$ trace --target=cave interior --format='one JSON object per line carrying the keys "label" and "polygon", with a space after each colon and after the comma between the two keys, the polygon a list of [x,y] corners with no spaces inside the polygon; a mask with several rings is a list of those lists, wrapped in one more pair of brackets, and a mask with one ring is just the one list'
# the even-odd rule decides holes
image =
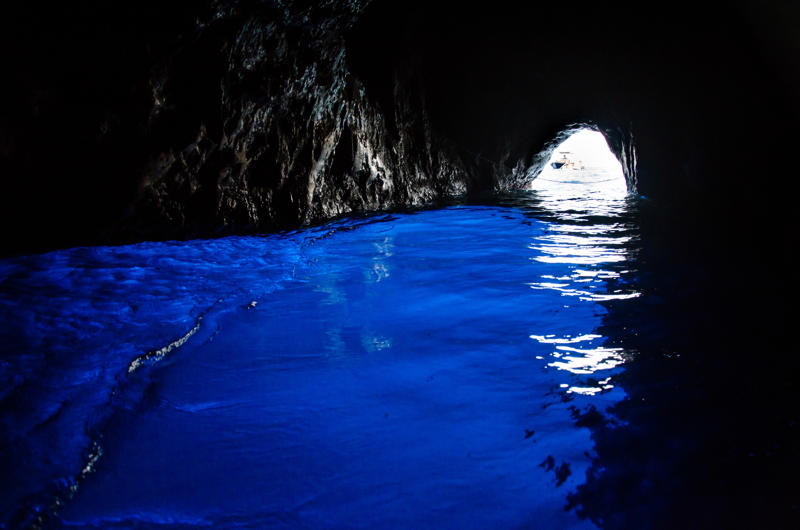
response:
{"label": "cave interior", "polygon": [[[796,347],[791,336],[798,285],[790,255],[797,242],[797,207],[794,192],[797,120],[800,114],[800,10],[786,2],[732,1],[724,6],[682,0],[662,4],[240,1],[13,3],[1,21],[0,171],[4,188],[2,195],[3,253],[7,257],[83,245],[186,239],[311,226],[344,214],[434,205],[455,196],[478,202],[490,194],[525,189],[544,167],[556,147],[581,128],[601,132],[620,161],[630,193],[640,197],[643,277],[671,278],[652,282],[666,323],[686,332],[679,342],[695,354],[667,368],[657,359],[638,364],[642,384],[627,390],[642,397],[656,387],[661,369],[692,372],[665,422],[698,426],[707,420],[719,429],[720,444],[743,428],[741,448],[769,448],[778,456],[762,467],[743,465],[741,483],[720,486],[719,507],[732,499],[748,499],[753,507],[743,522],[797,519],[796,486],[785,473],[797,471]],[[708,449],[692,454],[687,463],[711,462],[704,476],[685,490],[685,504],[733,474]],[[620,455],[620,443],[637,444],[636,434],[625,438],[598,427],[596,435],[608,465],[624,467],[625,457],[645,466],[648,457],[635,452]],[[575,500],[613,528],[613,501],[602,496],[603,481]],[[728,400],[692,412],[693,383]],[[424,178],[409,176],[395,167],[392,193],[370,183],[389,178],[390,168],[412,162]],[[722,390],[742,365],[752,366],[747,379],[734,397]],[[311,72],[318,91],[294,94],[288,81]],[[372,148],[387,167],[372,166],[358,158]],[[647,423],[646,411],[631,412],[630,421]],[[270,124],[243,134],[241,123]],[[765,489],[757,495],[747,486],[748,479]]]}

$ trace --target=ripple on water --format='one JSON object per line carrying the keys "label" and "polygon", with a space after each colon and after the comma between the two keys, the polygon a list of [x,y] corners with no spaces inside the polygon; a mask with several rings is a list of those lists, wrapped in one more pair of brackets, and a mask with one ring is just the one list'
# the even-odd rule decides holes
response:
{"label": "ripple on water", "polygon": [[[73,249],[0,262],[0,311],[4,324],[0,373],[7,383],[2,411],[3,472],[1,519],[48,508],[59,477],[69,477],[71,500],[60,514],[65,523],[81,525],[132,524],[132,513],[149,521],[200,521],[220,525],[361,524],[365,526],[508,526],[546,520],[553,526],[591,526],[564,509],[567,492],[582,482],[592,459],[589,430],[575,425],[572,406],[594,404],[600,411],[623,396],[612,382],[628,355],[598,332],[608,303],[625,303],[639,295],[632,283],[636,235],[623,200],[602,203],[598,197],[560,199],[533,194],[488,206],[463,206],[331,223],[316,229],[263,237]],[[102,444],[102,459],[95,473],[82,473],[91,444]]]}

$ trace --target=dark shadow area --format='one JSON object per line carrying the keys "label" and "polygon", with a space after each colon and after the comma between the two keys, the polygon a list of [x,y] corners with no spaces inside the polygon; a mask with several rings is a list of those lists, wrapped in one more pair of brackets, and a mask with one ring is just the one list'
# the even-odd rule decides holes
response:
{"label": "dark shadow area", "polygon": [[[598,456],[587,476],[587,482],[571,496],[571,507],[603,528],[794,528],[798,523],[798,440],[797,385],[798,364],[788,312],[794,288],[770,290],[760,269],[742,270],[740,276],[720,286],[724,272],[692,255],[668,253],[658,249],[658,238],[645,238],[636,281],[642,295],[635,305],[606,304],[609,311],[599,332],[610,337],[610,344],[635,352],[617,381],[628,397],[608,411],[578,411],[599,420],[585,423],[592,430]],[[647,224],[646,207],[641,218]],[[782,275],[775,271],[780,284]]]}
{"label": "dark shadow area", "polygon": [[[798,523],[798,451],[800,418],[796,407],[798,366],[790,309],[795,291],[792,287],[771,289],[762,269],[743,270],[736,281],[725,275],[729,270],[688,250],[681,252],[666,246],[654,224],[659,221],[648,200],[630,197],[626,215],[619,220],[635,228],[640,235],[624,267],[633,276],[633,288],[642,294],[633,302],[602,302],[608,312],[596,333],[608,338],[606,345],[628,351],[623,370],[612,378],[615,386],[623,389],[627,397],[607,411],[590,406],[573,410],[576,425],[591,429],[596,455],[585,482],[570,494],[567,508],[605,529],[722,528],[795,528]],[[548,221],[558,220],[534,194],[518,193],[500,197],[501,203],[525,209],[531,217]],[[787,276],[776,270],[772,282],[785,283]],[[747,257],[733,254],[729,259],[744,263]],[[610,281],[609,292],[619,287]]]}
{"label": "dark shadow area", "polygon": [[[153,89],[142,82],[165,55],[165,50],[185,37],[204,8],[193,2],[173,2],[168,5],[145,2],[127,6],[89,1],[70,3],[37,2],[17,3],[6,7],[0,25],[0,71],[5,79],[0,90],[0,173],[3,177],[2,203],[5,251],[35,250],[90,242],[113,223],[128,205],[138,186],[137,162],[163,141],[154,135],[147,118],[152,105]],[[186,122],[208,112],[207,108],[195,104],[195,116],[183,116],[161,131],[168,136],[179,135]],[[216,73],[203,62],[205,72],[216,77]]]}

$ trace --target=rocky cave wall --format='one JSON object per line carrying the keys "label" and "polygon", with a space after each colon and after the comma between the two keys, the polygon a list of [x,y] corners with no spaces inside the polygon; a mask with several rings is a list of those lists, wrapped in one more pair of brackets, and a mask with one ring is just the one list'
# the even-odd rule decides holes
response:
{"label": "rocky cave wall", "polygon": [[[772,193],[785,177],[771,172],[768,186],[753,188],[750,181],[763,170],[765,144],[781,154],[793,150],[798,62],[791,52],[800,49],[789,22],[797,11],[777,3],[736,2],[722,10],[677,1],[657,8],[589,3],[519,5],[503,0],[484,7],[451,2],[210,0],[113,6],[94,1],[55,6],[37,2],[13,5],[3,21],[2,68],[9,82],[3,85],[0,119],[0,170],[3,176],[4,254],[80,244],[190,237],[269,230],[311,223],[349,212],[415,206],[462,194],[521,187],[535,175],[549,149],[577,123],[602,131],[624,166],[630,186],[655,201],[679,240],[694,232],[718,233],[736,209],[755,205],[778,226],[789,199]],[[766,24],[774,14],[782,23]]]}
{"label": "rocky cave wall", "polygon": [[[363,85],[349,71],[343,34],[354,23],[363,7],[359,1],[256,6],[221,3],[196,38],[203,44],[192,43],[174,59],[180,69],[191,68],[184,86],[174,86],[174,68],[168,68],[153,86],[155,105],[150,118],[157,128],[161,112],[167,116],[191,97],[183,91],[203,94],[193,142],[175,144],[150,156],[125,226],[170,228],[201,232],[222,227],[231,230],[266,229],[310,223],[352,211],[373,210],[420,205],[439,198],[465,193],[469,176],[458,159],[444,155],[445,149],[432,137],[423,102],[400,70],[394,70],[392,107],[383,112],[367,99]],[[217,75],[211,75],[207,86],[199,86],[193,81],[209,60],[217,62]]]}
{"label": "rocky cave wall", "polygon": [[[11,108],[0,123],[2,166],[7,185],[3,203],[6,251],[46,249],[61,245],[191,237],[295,227],[351,212],[415,206],[466,193],[472,184],[468,167],[444,140],[432,135],[423,92],[419,92],[414,71],[399,63],[392,66],[392,95],[383,107],[367,97],[362,82],[350,72],[344,36],[358,18],[367,2],[333,0],[325,2],[219,1],[130,8],[119,13],[89,1],[75,11],[63,7],[40,13],[24,8],[15,14],[27,57],[15,57],[4,67],[22,80],[4,100]],[[57,48],[63,38],[69,46]]]}

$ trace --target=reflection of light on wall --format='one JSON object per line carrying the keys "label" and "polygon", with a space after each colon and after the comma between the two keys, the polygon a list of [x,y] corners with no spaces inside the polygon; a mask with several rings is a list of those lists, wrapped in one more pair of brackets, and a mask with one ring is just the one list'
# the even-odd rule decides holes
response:
{"label": "reflection of light on wall", "polygon": [[577,132],[560,144],[555,150],[542,171],[531,184],[531,189],[541,191],[548,194],[565,195],[575,194],[575,187],[584,188],[580,194],[590,193],[597,196],[615,198],[627,195],[627,187],[621,164],[610,150],[604,136],[600,132],[586,129]]}

